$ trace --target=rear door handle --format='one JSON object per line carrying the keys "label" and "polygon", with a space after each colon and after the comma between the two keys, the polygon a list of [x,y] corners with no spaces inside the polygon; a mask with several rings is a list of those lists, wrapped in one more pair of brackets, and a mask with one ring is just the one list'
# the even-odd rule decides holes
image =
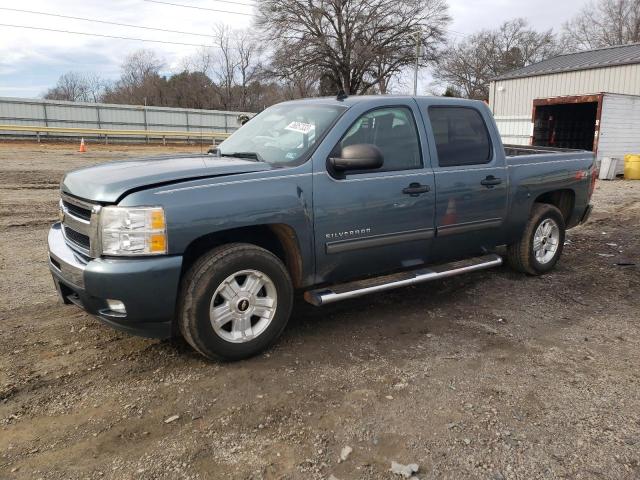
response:
{"label": "rear door handle", "polygon": [[502,183],[502,179],[494,177],[493,175],[489,175],[484,179],[480,182],[483,186],[490,188],[490,187],[498,185]]}
{"label": "rear door handle", "polygon": [[402,191],[403,194],[407,194],[413,196],[417,196],[422,193],[425,193],[430,191],[430,187],[427,185],[422,185],[418,183],[412,183],[407,187],[405,187]]}

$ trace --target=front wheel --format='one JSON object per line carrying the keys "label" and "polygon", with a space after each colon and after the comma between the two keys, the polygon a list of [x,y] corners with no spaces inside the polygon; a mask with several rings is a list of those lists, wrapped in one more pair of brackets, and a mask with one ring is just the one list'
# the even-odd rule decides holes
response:
{"label": "front wheel", "polygon": [[516,270],[533,275],[540,275],[550,271],[558,261],[562,253],[566,229],[563,215],[558,208],[549,204],[536,203],[533,207],[531,214],[520,240],[507,248],[507,259],[510,266]]}
{"label": "front wheel", "polygon": [[237,360],[255,355],[273,343],[285,328],[291,312],[293,297],[293,290],[290,278],[285,266],[277,257],[266,250],[250,244],[231,244],[216,248],[204,255],[194,263],[185,276],[182,289],[178,320],[181,333],[190,345],[206,357],[227,360]]}

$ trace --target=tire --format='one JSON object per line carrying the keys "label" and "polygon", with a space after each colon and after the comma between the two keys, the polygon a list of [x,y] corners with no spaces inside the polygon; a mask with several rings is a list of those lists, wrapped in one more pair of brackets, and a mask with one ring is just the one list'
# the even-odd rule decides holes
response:
{"label": "tire", "polygon": [[[509,264],[514,270],[533,275],[540,275],[548,272],[554,268],[562,253],[566,230],[564,218],[559,209],[552,205],[541,203],[534,203],[530,216],[523,233],[519,241],[507,247],[507,259]],[[546,239],[536,245],[536,236],[548,231],[551,236],[545,235]],[[554,251],[552,246],[553,242],[557,243]],[[538,247],[537,254],[534,246]],[[551,225],[551,232],[547,229]],[[540,254],[545,251],[544,255]]]}
{"label": "tire", "polygon": [[249,244],[236,243],[218,247],[205,254],[194,263],[183,278],[178,310],[178,327],[185,340],[196,350],[207,358],[222,360],[239,360],[253,356],[265,349],[279,337],[286,326],[290,316],[293,302],[293,289],[291,279],[285,266],[277,257],[265,249]]}

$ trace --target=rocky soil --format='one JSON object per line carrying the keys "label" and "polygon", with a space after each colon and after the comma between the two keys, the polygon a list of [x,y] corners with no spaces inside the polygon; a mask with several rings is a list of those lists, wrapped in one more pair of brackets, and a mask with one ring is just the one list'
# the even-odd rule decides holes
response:
{"label": "rocky soil", "polygon": [[199,151],[199,147],[89,146],[89,154],[77,154],[75,145],[0,143],[0,479],[401,479],[412,474],[419,479],[640,479],[640,182],[599,182],[594,198],[595,210],[591,222],[569,232],[563,259],[552,274],[535,278],[514,273],[506,267],[317,308],[298,300],[291,322],[279,344],[252,360],[228,364],[205,361],[181,341],[166,342],[136,338],[111,330],[75,307],[58,304],[46,263],[46,231],[57,215],[58,184],[65,170],[106,160],[184,150]]}

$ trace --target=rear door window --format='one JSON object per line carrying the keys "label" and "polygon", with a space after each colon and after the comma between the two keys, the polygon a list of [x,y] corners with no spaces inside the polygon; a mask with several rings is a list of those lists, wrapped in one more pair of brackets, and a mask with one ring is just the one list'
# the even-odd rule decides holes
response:
{"label": "rear door window", "polygon": [[492,156],[491,140],[483,118],[478,111],[473,108],[463,107],[449,107],[431,106],[428,111],[430,121],[435,139],[439,167],[461,166],[490,163]]}

